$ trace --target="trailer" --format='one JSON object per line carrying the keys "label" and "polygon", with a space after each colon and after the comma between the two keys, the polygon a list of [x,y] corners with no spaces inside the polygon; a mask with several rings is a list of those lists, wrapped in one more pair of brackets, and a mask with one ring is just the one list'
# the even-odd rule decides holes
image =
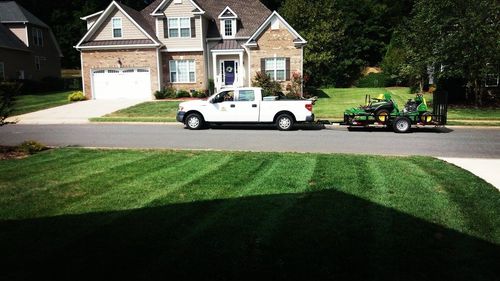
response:
{"label": "trailer", "polygon": [[432,113],[424,95],[420,94],[416,95],[415,99],[409,99],[401,111],[398,105],[392,98],[389,92],[372,99],[368,94],[365,98],[365,105],[355,108],[347,109],[344,113],[344,120],[340,125],[348,126],[349,128],[358,127],[367,127],[376,126],[391,127],[397,133],[406,133],[411,131],[412,126],[432,126],[436,127],[446,125],[447,119],[447,93],[435,91],[433,95],[432,108]]}

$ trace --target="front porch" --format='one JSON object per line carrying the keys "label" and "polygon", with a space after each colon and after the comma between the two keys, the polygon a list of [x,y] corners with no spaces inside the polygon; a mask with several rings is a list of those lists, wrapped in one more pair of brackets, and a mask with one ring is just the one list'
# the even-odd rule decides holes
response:
{"label": "front porch", "polygon": [[212,72],[216,91],[226,88],[232,88],[248,86],[245,68],[246,70],[245,55],[244,50],[211,50],[212,58]]}

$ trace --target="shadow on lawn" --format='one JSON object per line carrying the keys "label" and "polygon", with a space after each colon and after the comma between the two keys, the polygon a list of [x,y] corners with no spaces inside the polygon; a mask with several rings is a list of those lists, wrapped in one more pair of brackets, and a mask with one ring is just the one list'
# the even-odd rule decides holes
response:
{"label": "shadow on lawn", "polygon": [[122,278],[127,280],[178,279],[196,278],[225,280],[292,279],[318,280],[322,279],[349,280],[353,279],[372,280],[496,280],[499,275],[500,246],[493,244],[338,191],[323,191],[309,193],[274,195],[181,204],[117,212],[85,214],[25,220],[0,222],[0,245],[4,259],[2,274],[7,280],[32,279],[50,276],[51,280],[58,279],[73,280],[78,279],[95,280],[110,278]]}

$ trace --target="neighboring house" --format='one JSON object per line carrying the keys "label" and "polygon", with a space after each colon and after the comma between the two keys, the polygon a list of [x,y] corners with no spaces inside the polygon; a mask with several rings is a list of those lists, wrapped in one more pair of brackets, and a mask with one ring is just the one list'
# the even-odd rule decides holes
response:
{"label": "neighboring house", "polygon": [[152,93],[166,86],[171,86],[178,89],[203,91],[208,88],[209,78],[214,80],[216,89],[228,87],[249,86],[258,71],[263,71],[284,85],[288,84],[292,73],[296,72],[302,74],[303,60],[303,47],[307,42],[276,12],[271,12],[258,0],[157,0],[140,12],[114,1],[103,11],[81,18],[87,22],[88,31],[76,46],[81,53],[83,83],[85,95],[91,99],[132,98],[137,99],[153,99]]}
{"label": "neighboring house", "polygon": [[49,26],[14,1],[7,1],[5,2],[0,2],[0,80],[14,80],[19,79],[40,80],[46,77],[61,77],[61,60],[62,54],[58,44]]}

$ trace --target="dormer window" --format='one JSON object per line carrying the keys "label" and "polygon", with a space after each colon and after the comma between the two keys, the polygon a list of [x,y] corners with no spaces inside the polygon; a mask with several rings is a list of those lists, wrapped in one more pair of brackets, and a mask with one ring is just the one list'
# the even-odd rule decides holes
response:
{"label": "dormer window", "polygon": [[230,8],[226,7],[220,14],[218,18],[220,19],[220,32],[223,38],[234,38],[237,32],[237,21],[238,17],[236,13]]}
{"label": "dormer window", "polygon": [[112,26],[113,38],[122,38],[122,19],[120,18],[112,18]]}
{"label": "dormer window", "polygon": [[233,29],[233,20],[224,20],[224,36],[227,37],[232,37],[234,36]]}

